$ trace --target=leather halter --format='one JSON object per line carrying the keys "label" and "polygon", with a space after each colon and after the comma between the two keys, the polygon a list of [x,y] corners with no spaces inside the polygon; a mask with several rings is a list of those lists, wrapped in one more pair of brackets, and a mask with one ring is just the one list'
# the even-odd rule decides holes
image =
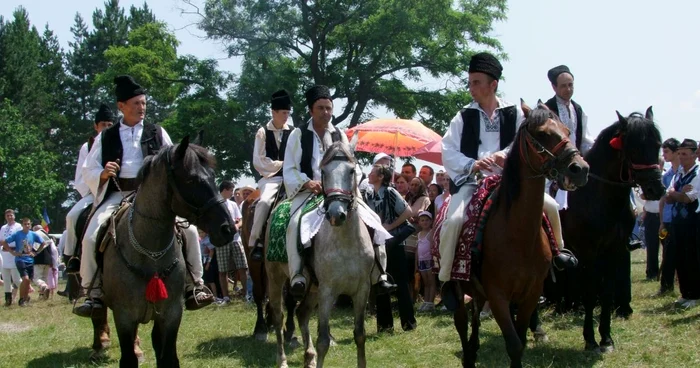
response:
{"label": "leather halter", "polygon": [[[520,143],[520,154],[522,159],[527,163],[531,170],[537,174],[527,178],[535,178],[544,177],[550,180],[556,180],[560,174],[564,172],[575,155],[581,155],[577,148],[565,148],[570,141],[568,137],[563,138],[551,151],[547,149],[528,131],[527,126],[521,128],[525,131],[521,136],[521,140],[524,139],[528,149],[523,150],[524,144]],[[539,170],[535,168],[531,162],[529,154],[531,150],[536,153],[541,165]]]}
{"label": "leather halter", "polygon": [[196,224],[200,218],[206,214],[209,210],[218,205],[224,203],[226,201],[220,194],[208,200],[203,206],[199,207],[192,205],[181,195],[174,177],[175,168],[171,160],[170,155],[173,149],[172,148],[166,153],[167,173],[168,185],[171,187],[174,194],[173,199],[171,202],[171,210],[176,213],[174,209],[175,200],[185,205],[189,213],[183,216],[190,224]]}
{"label": "leather halter", "polygon": [[[322,173],[322,185],[324,192],[324,210],[327,210],[329,205],[334,201],[340,201],[346,203],[348,206],[348,211],[350,211],[354,208],[353,204],[355,203],[355,197],[352,191],[339,188],[326,188]],[[333,157],[330,161],[342,161],[352,163],[350,159],[346,156],[341,154]],[[356,185],[356,179],[353,171],[353,189]]]}

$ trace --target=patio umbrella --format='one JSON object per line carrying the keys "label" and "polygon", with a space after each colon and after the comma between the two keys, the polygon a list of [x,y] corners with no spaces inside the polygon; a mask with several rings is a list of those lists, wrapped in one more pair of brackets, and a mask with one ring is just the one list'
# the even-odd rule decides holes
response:
{"label": "patio umbrella", "polygon": [[377,119],[356,126],[346,131],[349,139],[357,132],[358,136],[357,151],[379,153],[381,152],[401,157],[411,156],[415,151],[430,142],[440,139],[439,135],[419,122],[414,120],[394,119]]}
{"label": "patio umbrella", "polygon": [[439,140],[433,141],[418,149],[412,156],[416,158],[440,165],[442,165],[442,150],[441,137]]}

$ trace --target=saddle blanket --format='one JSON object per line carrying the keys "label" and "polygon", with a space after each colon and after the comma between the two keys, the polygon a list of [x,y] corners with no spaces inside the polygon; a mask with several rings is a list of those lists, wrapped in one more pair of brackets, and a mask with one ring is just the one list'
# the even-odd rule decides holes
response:
{"label": "saddle blanket", "polygon": [[[291,200],[285,200],[278,205],[271,215],[268,248],[266,257],[268,261],[277,262],[287,262],[287,253],[285,245],[286,239],[286,231],[291,218]],[[325,212],[317,210],[322,207],[324,202],[322,195],[316,195],[309,200],[304,206],[302,210],[301,220],[299,226],[299,234],[297,248],[300,253],[306,248],[311,246],[311,241],[318,232],[325,218]],[[368,226],[375,230],[373,240],[374,244],[380,245],[384,245],[387,239],[393,237],[384,228],[378,215],[373,211],[362,201],[357,202],[356,210],[362,221]]]}
{"label": "saddle blanket", "polygon": [[[464,221],[460,238],[456,248],[451,274],[451,279],[468,281],[470,279],[472,259],[471,248],[475,247],[481,250],[483,241],[483,234],[492,204],[497,197],[502,175],[493,175],[485,178],[474,194],[470,202],[465,208]],[[433,272],[437,274],[440,268],[439,260],[440,256],[439,249],[441,228],[446,216],[450,201],[452,197],[448,197],[435,219],[434,243],[431,251],[434,261]],[[553,255],[560,254],[548,218],[543,213],[543,225],[552,249]]]}

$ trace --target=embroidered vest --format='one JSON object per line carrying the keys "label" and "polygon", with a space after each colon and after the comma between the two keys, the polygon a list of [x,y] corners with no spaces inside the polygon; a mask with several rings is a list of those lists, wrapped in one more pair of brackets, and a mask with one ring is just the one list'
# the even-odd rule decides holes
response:
{"label": "embroidered vest", "polygon": [[[266,129],[266,139],[265,144],[266,156],[273,160],[279,161],[283,161],[284,159],[287,141],[289,136],[291,133],[291,129],[282,130],[282,139],[279,148],[276,141],[274,131]],[[283,176],[283,170],[281,168],[274,176]]]}
{"label": "embroidered vest", "polygon": [[[313,179],[313,169],[311,165],[313,155],[314,133],[307,128],[312,122],[309,123],[295,129],[301,129],[301,141],[302,155],[300,165],[301,170],[308,178]],[[335,126],[335,131],[331,133],[332,142],[336,142],[341,140],[340,130]]]}
{"label": "embroidered vest", "polygon": [[[119,131],[120,127],[120,123],[112,126],[102,132],[102,166],[104,167],[108,162],[122,160],[123,152],[123,147]],[[159,125],[155,124],[145,123],[143,129],[142,136],[140,141],[141,145],[141,150],[144,158],[148,156],[156,154],[163,144],[162,129]],[[108,183],[107,194],[119,190],[111,179]]]}
{"label": "embroidered vest", "polygon": [[[465,108],[460,111],[463,122],[463,129],[461,138],[460,151],[466,156],[473,159],[478,159],[478,148],[481,143],[480,136],[481,112],[476,109],[469,109]],[[509,146],[514,139],[516,131],[517,114],[517,110],[515,106],[510,106],[496,110],[499,116],[500,126],[499,132],[500,136],[500,150]]]}
{"label": "embroidered vest", "polygon": [[[576,117],[576,129],[575,133],[576,141],[576,148],[580,150],[583,136],[582,126],[583,126],[582,120],[583,114],[581,106],[575,102],[576,101],[571,100],[572,105],[574,106],[574,110]],[[556,97],[552,97],[554,98],[549,99],[545,104],[553,113],[559,117],[559,109],[557,104]]]}
{"label": "embroidered vest", "polygon": [[[690,203],[683,203],[677,202],[673,204],[672,219],[684,221],[689,218],[695,218],[695,212],[698,207],[698,199]],[[678,174],[677,179],[674,184],[674,190],[681,193],[683,186],[690,184],[693,179],[697,176],[698,170],[698,166],[696,163],[688,173],[683,176]]]}

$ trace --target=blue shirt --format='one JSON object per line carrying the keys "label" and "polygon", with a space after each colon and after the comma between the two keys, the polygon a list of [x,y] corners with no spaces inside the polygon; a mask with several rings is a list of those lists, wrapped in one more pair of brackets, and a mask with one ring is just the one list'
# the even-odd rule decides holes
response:
{"label": "blue shirt", "polygon": [[[662,182],[668,191],[672,180],[677,171],[677,169],[675,172],[671,166],[663,175],[662,178]],[[672,219],[672,215],[673,205],[668,204],[664,206],[664,210],[662,218],[662,222],[667,223],[671,223]]]}
{"label": "blue shirt", "polygon": [[29,256],[30,252],[34,251],[33,247],[35,243],[42,244],[44,240],[38,234],[32,231],[25,233],[23,231],[19,231],[4,240],[9,244],[9,243],[15,242],[15,251],[20,253],[23,255],[15,257],[15,261],[21,261],[28,265],[33,265],[33,257]]}

